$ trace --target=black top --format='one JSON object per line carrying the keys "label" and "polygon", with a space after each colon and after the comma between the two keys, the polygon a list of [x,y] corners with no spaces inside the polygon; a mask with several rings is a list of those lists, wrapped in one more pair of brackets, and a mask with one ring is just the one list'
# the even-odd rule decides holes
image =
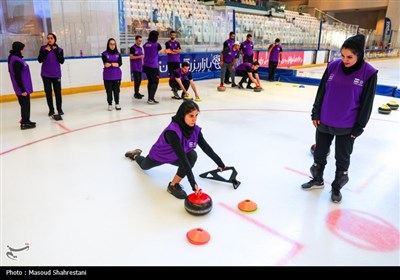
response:
{"label": "black top", "polygon": [[[41,47],[40,50],[38,58],[38,62],[40,63],[44,62],[47,56],[50,51],[47,50]],[[63,52],[63,50],[56,48],[58,49],[54,50],[55,53],[58,61],[61,64],[63,64],[65,60]]]}

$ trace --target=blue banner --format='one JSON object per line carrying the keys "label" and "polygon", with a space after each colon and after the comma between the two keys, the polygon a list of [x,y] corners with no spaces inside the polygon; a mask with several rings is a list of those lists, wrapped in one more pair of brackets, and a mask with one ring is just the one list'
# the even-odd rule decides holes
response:
{"label": "blue banner", "polygon": [[[220,70],[220,52],[208,53],[203,53],[187,53],[181,54],[181,62],[188,62],[190,65],[190,70],[192,73],[194,78],[198,79],[205,79],[214,78],[214,72]],[[167,57],[168,56],[164,55],[159,57],[159,65],[160,77],[163,78],[168,77]]]}

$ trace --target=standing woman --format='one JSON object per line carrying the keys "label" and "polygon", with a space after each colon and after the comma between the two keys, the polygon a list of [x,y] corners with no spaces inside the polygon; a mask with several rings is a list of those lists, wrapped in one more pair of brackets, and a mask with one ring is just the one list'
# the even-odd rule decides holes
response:
{"label": "standing woman", "polygon": [[377,70],[368,63],[364,61],[364,51],[365,39],[364,35],[359,34],[348,38],[343,44],[341,48],[342,59],[335,60],[329,63],[321,80],[314,103],[311,116],[313,124],[316,129],[316,148],[314,152],[314,162],[310,169],[312,180],[302,185],[303,190],[309,190],[324,187],[323,173],[327,162],[327,157],[332,142],[335,137],[335,149],[336,169],[335,178],[332,183],[331,200],[334,202],[340,202],[342,198],[341,189],[349,180],[348,173],[348,169],[350,165],[350,156],[353,150],[353,146],[356,138],[361,135],[370,118],[374,99],[377,82]]}
{"label": "standing woman", "polygon": [[162,49],[161,45],[157,42],[158,40],[159,34],[156,30],[152,30],[149,34],[148,40],[143,46],[144,52],[144,56],[143,71],[146,75],[148,80],[147,90],[148,88],[148,99],[147,103],[151,105],[157,104],[159,102],[155,100],[155,94],[157,90],[159,82],[159,52],[166,55],[167,51]]}
{"label": "standing woman", "polygon": [[47,102],[49,109],[48,117],[55,114],[52,96],[52,88],[53,86],[56,102],[56,107],[59,115],[63,115],[64,113],[62,109],[61,81],[61,68],[60,64],[64,64],[64,56],[63,49],[59,47],[56,43],[57,39],[55,34],[49,32],[47,36],[48,43],[40,48],[38,59],[39,63],[42,63],[41,71],[41,75],[43,82],[46,95]]}
{"label": "standing woman", "polygon": [[21,109],[21,116],[20,127],[22,130],[36,127],[36,123],[30,121],[30,95],[33,91],[32,83],[31,78],[29,66],[23,59],[23,53],[25,45],[23,43],[16,41],[12,45],[8,59],[8,68],[13,88],[18,99]]}
{"label": "standing woman", "polygon": [[110,38],[107,43],[107,50],[102,53],[102,58],[104,66],[103,71],[103,76],[104,84],[106,91],[107,95],[108,109],[110,112],[113,108],[112,105],[113,97],[114,95],[115,106],[116,110],[121,110],[119,103],[120,88],[120,84],[122,76],[122,72],[120,68],[122,64],[122,56],[118,51],[115,39]]}

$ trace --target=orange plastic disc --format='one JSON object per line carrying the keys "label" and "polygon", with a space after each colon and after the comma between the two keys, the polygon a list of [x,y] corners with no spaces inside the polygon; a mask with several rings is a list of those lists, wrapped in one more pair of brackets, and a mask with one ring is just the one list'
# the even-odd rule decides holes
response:
{"label": "orange plastic disc", "polygon": [[210,239],[210,234],[205,230],[201,228],[196,228],[191,230],[187,233],[187,237],[189,241],[189,242],[195,245],[203,245],[207,243]]}
{"label": "orange plastic disc", "polygon": [[254,202],[248,199],[246,199],[238,204],[238,208],[242,211],[248,212],[252,212],[256,210],[257,210],[257,204]]}

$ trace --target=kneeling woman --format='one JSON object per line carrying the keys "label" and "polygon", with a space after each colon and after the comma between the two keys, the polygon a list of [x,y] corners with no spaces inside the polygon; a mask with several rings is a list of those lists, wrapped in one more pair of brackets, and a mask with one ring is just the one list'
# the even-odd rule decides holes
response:
{"label": "kneeling woman", "polygon": [[127,152],[125,156],[135,160],[144,171],[160,165],[168,163],[179,167],[177,173],[167,187],[167,191],[179,199],[185,199],[187,195],[180,184],[181,180],[188,175],[188,180],[194,192],[197,193],[199,189],[193,174],[192,169],[197,159],[197,154],[195,149],[198,145],[217,165],[219,170],[223,172],[225,165],[221,159],[213,150],[204,138],[200,128],[196,123],[198,115],[200,111],[198,105],[192,101],[185,101],[180,106],[175,116],[172,117],[172,121],[163,131],[156,142],[152,147],[149,153],[146,157],[141,156],[142,150],[138,149]]}

